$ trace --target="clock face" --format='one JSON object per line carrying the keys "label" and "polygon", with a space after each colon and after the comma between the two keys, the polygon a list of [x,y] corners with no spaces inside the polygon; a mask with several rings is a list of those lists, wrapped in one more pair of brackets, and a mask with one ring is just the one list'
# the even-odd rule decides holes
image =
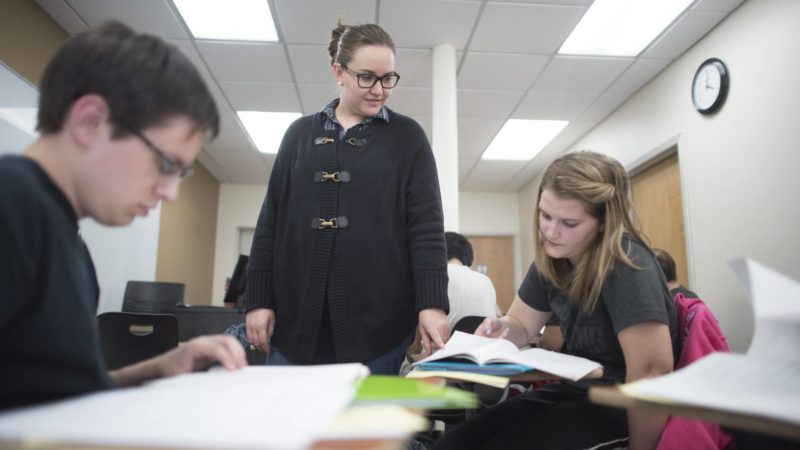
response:
{"label": "clock face", "polygon": [[696,73],[693,81],[692,92],[692,99],[697,110],[702,113],[709,113],[713,112],[720,107],[725,98],[728,85],[727,72],[725,66],[721,61],[714,59],[710,59],[702,64]]}

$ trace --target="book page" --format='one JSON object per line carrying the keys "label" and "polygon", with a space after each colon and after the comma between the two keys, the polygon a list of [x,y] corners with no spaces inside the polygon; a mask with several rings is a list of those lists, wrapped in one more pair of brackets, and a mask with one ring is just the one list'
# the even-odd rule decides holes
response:
{"label": "book page", "polygon": [[456,331],[451,337],[443,349],[438,350],[432,355],[417,362],[420,363],[439,360],[454,357],[460,357],[468,359],[478,364],[485,364],[487,360],[501,358],[518,353],[520,352],[514,343],[504,339],[489,338]]}
{"label": "book page", "polygon": [[800,283],[749,259],[733,261],[731,265],[745,286],[749,289],[755,318],[755,326],[753,338],[748,349],[748,354],[781,359],[788,358],[800,360],[800,352],[795,350],[800,343]]}
{"label": "book page", "polygon": [[15,442],[32,442],[94,446],[121,446],[125,447],[250,449],[263,448],[300,449],[309,447],[315,438],[321,435],[327,424],[347,407],[355,392],[354,381],[364,376],[366,367],[357,363],[325,366],[246,367],[238,371],[215,371],[189,374],[159,381],[141,387],[110,390],[73,399],[0,414],[0,441]]}
{"label": "book page", "polygon": [[664,376],[639,381],[621,386],[621,390],[628,395],[645,400],[671,404],[683,404],[709,408],[788,421],[800,425],[800,362],[793,360],[763,360],[747,355],[724,353],[714,353],[682,369]]}

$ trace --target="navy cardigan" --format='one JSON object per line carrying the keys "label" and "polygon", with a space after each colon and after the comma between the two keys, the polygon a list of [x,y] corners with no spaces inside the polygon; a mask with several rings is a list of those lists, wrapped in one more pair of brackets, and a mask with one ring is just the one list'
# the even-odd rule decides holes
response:
{"label": "navy cardigan", "polygon": [[[321,113],[300,118],[288,128],[277,154],[254,236],[247,276],[247,311],[264,307],[275,311],[276,322],[271,344],[292,361],[307,362],[312,360],[319,336],[323,307],[327,303],[336,362],[367,361],[388,352],[416,328],[418,311],[438,307],[448,312],[446,256],[441,200],[434,157],[424,131],[414,120],[389,110],[389,121],[375,120],[365,129],[350,128],[341,140],[337,130],[324,130]],[[331,218],[337,218],[337,229],[325,225]]]}

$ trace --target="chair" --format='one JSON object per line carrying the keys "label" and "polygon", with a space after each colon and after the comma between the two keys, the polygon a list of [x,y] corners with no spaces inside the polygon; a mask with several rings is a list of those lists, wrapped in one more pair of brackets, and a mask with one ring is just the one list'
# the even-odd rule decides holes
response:
{"label": "chair", "polygon": [[97,318],[102,352],[108,370],[114,370],[161,354],[178,346],[178,322],[175,316],[164,314],[158,314],[115,312],[101,313]]}
{"label": "chair", "polygon": [[174,311],[177,306],[184,304],[184,298],[185,284],[181,283],[165,282],[137,281],[128,281],[124,295],[122,308],[122,312],[154,313],[170,313]]}

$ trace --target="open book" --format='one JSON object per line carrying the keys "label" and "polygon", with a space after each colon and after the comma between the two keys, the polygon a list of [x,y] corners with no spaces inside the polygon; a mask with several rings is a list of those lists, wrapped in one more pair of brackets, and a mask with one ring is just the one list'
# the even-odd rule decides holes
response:
{"label": "open book", "polygon": [[600,364],[580,357],[534,348],[520,351],[511,341],[484,337],[456,331],[444,347],[432,355],[415,363],[415,367],[421,370],[444,370],[467,371],[500,375],[511,375],[528,371],[537,370],[568,379],[577,380],[584,377],[593,371],[602,368]]}
{"label": "open book", "polygon": [[740,260],[732,264],[745,285],[749,288],[755,317],[754,337],[746,354],[713,353],[682,369],[664,376],[639,381],[620,387],[624,393],[635,398],[661,404],[693,406],[771,419],[794,426],[796,436],[800,436],[796,429],[800,426],[800,352],[796,351],[800,343],[800,284],[751,260]]}

